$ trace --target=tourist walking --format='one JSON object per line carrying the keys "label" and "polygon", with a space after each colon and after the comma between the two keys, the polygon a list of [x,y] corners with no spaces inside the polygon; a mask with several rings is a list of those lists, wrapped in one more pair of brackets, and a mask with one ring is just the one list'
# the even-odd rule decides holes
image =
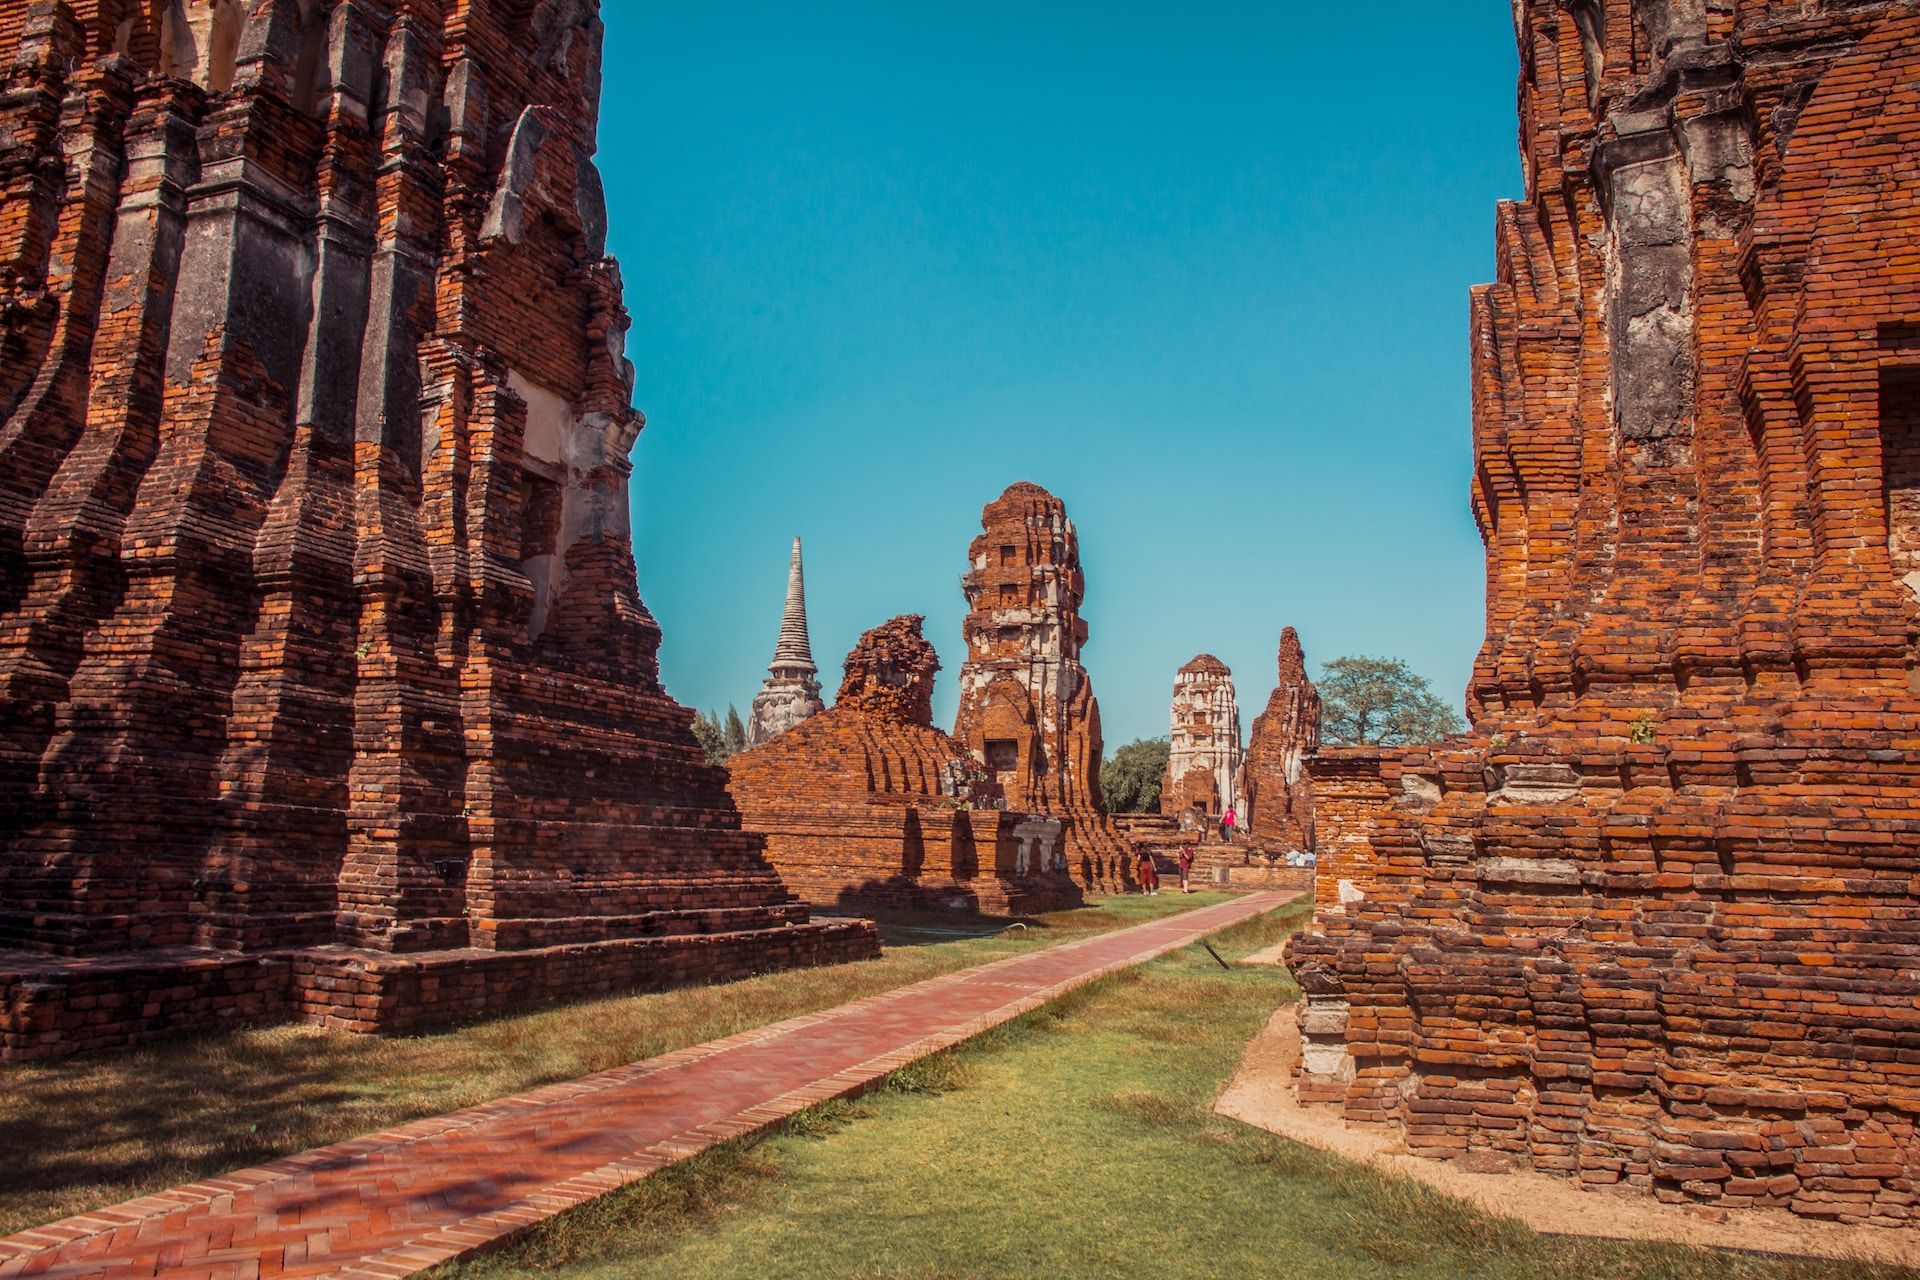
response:
{"label": "tourist walking", "polygon": [[1158,894],[1159,886],[1157,871],[1150,853],[1143,850],[1138,854],[1138,878],[1142,893],[1148,895]]}
{"label": "tourist walking", "polygon": [[1231,844],[1236,824],[1236,817],[1234,809],[1230,805],[1222,814],[1220,820],[1220,827],[1222,842]]}
{"label": "tourist walking", "polygon": [[1182,845],[1178,857],[1178,864],[1180,875],[1180,885],[1182,893],[1191,893],[1190,882],[1190,872],[1195,859],[1195,851],[1191,845]]}

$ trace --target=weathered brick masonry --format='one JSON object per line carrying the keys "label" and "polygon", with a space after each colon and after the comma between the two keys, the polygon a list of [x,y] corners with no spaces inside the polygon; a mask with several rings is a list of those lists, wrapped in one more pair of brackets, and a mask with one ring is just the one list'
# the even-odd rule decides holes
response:
{"label": "weathered brick masonry", "polygon": [[1526,199],[1498,211],[1499,281],[1474,295],[1475,512],[1487,544],[1489,628],[1469,692],[1474,734],[1398,757],[1334,750],[1311,766],[1321,849],[1323,927],[1289,951],[1306,990],[1307,1094],[1338,1099],[1349,1116],[1393,1120],[1415,1150],[1439,1155],[1489,1148],[1594,1184],[1630,1183],[1670,1200],[1789,1207],[1803,1214],[1899,1225],[1920,1218],[1920,699],[1914,694],[1920,446],[1920,12],[1912,2],[1523,1],[1517,5]]}
{"label": "weathered brick masonry", "polygon": [[1107,815],[1098,777],[1103,751],[1098,704],[1079,654],[1089,634],[1079,611],[1086,589],[1079,561],[1077,533],[1060,500],[1035,484],[1016,483],[983,509],[983,533],[973,540],[962,585],[970,610],[962,624],[967,656],[960,675],[960,701],[954,734],[993,774],[1013,809],[1062,819],[1071,870],[1088,890],[1122,890],[1131,882],[1131,852]]}
{"label": "weathered brick masonry", "polygon": [[1242,745],[1239,711],[1230,669],[1211,654],[1201,654],[1182,667],[1176,676],[1170,710],[1169,761],[1161,783],[1160,813],[1173,816],[1194,808],[1215,819],[1228,808],[1240,809]]}
{"label": "weathered brick masonry", "polygon": [[1022,913],[1076,906],[1082,895],[1067,873],[1061,821],[1000,808],[1000,793],[962,743],[930,725],[937,654],[921,633],[921,617],[900,617],[865,634],[845,661],[845,678],[834,705],[730,761],[732,788],[748,829],[766,835],[768,855],[787,882],[810,902]]}
{"label": "weathered brick masonry", "polygon": [[594,162],[601,29],[593,0],[4,0],[0,8],[0,751],[0,1057],[40,1056],[238,1016],[306,1015],[361,1029],[395,1028],[515,1002],[867,954],[876,946],[865,925],[810,926],[750,836],[657,677],[658,629],[638,598],[625,499],[636,433],[619,272],[604,252],[605,212]]}
{"label": "weathered brick masonry", "polygon": [[1315,849],[1313,804],[1306,763],[1320,747],[1321,698],[1307,674],[1303,648],[1294,627],[1284,628],[1278,651],[1276,686],[1265,709],[1254,721],[1244,761],[1243,806],[1242,819],[1252,842],[1261,849],[1277,852],[1306,851]]}

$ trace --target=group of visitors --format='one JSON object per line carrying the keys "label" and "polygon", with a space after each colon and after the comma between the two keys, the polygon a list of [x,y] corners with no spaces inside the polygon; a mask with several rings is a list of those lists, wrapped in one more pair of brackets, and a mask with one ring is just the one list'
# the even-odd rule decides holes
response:
{"label": "group of visitors", "polygon": [[[1160,887],[1159,876],[1155,860],[1149,851],[1142,849],[1138,854],[1137,876],[1142,894],[1150,895],[1158,894]],[[1181,893],[1189,893],[1193,891],[1190,884],[1191,870],[1197,855],[1193,845],[1182,845],[1177,857]]]}
{"label": "group of visitors", "polygon": [[[1153,855],[1143,848],[1138,854],[1137,877],[1142,894],[1151,896],[1159,892],[1159,876]],[[1180,888],[1182,893],[1191,893],[1191,871],[1197,852],[1191,844],[1181,846],[1177,859],[1180,876]],[[1222,814],[1218,821],[1223,843],[1231,843],[1236,825],[1236,813],[1230,805]]]}

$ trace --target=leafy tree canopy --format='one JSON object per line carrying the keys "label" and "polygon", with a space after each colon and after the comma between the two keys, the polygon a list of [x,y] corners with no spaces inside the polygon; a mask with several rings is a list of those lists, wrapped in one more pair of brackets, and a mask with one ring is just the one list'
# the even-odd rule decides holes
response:
{"label": "leafy tree canopy", "polygon": [[1157,812],[1159,805],[1162,779],[1168,763],[1170,748],[1168,738],[1161,737],[1134,741],[1119,748],[1102,764],[1100,782],[1109,812],[1120,813]]}
{"label": "leafy tree canopy", "polygon": [[1327,662],[1317,686],[1323,703],[1322,739],[1329,744],[1401,746],[1436,740],[1466,730],[1461,714],[1433,692],[1427,680],[1413,672],[1403,659],[1351,656]]}

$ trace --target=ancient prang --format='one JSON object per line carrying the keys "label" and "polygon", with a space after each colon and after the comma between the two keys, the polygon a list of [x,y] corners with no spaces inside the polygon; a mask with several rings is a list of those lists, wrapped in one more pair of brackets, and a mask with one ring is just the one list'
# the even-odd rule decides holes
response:
{"label": "ancient prang", "polygon": [[1240,716],[1230,669],[1216,657],[1203,653],[1182,667],[1176,676],[1171,704],[1169,762],[1161,785],[1160,810],[1163,815],[1177,815],[1197,810],[1213,820],[1232,807],[1239,817],[1242,758],[1242,740]]}
{"label": "ancient prang", "polygon": [[1321,927],[1288,950],[1305,991],[1303,1094],[1402,1128],[1409,1147],[1435,1156],[1485,1151],[1597,1185],[1624,1184],[1672,1201],[1787,1208],[1817,1217],[1898,1226],[1920,1219],[1920,695],[1915,693],[1920,543],[1920,5],[1868,3],[1519,0],[1525,198],[1498,211],[1498,281],[1473,296],[1475,510],[1487,545],[1489,629],[1469,690],[1473,734],[1410,752],[1326,750],[1310,767],[1320,847]]}
{"label": "ancient prang", "polygon": [[41,0],[0,6],[0,424],[0,948],[0,1058],[21,1059],[109,1045],[176,1028],[295,1015],[358,1031],[396,1030],[535,1000],[734,975],[876,952],[865,923],[809,924],[739,817],[657,674],[658,629],[638,596],[626,498],[636,433],[619,272],[604,250],[606,217],[594,161],[602,27],[592,0],[473,0],[453,6],[385,0]]}
{"label": "ancient prang", "polygon": [[1321,698],[1307,674],[1304,653],[1295,628],[1284,628],[1279,646],[1277,683],[1265,709],[1254,721],[1245,758],[1242,820],[1253,846],[1278,854],[1314,850],[1313,801],[1305,764],[1320,748]]}
{"label": "ancient prang", "polygon": [[984,532],[973,540],[962,585],[970,609],[962,627],[968,653],[960,675],[960,704],[954,734],[991,773],[1012,809],[1062,819],[1070,868],[1086,888],[1105,891],[1124,888],[1131,880],[1130,851],[1107,815],[1099,784],[1102,747],[1098,705],[1079,657],[1088,629],[1078,613],[1084,594],[1076,531],[1060,500],[1035,484],[1017,483],[983,509]]}
{"label": "ancient prang", "polygon": [[791,553],[788,584],[781,628],[767,679],[753,701],[748,731],[748,747],[760,745],[825,709],[811,653],[806,613],[801,541],[795,537]]}
{"label": "ancient prang", "polygon": [[939,662],[915,615],[869,630],[846,659],[844,680],[833,708],[730,760],[732,788],[749,830],[765,835],[769,858],[801,897],[818,904],[1023,913],[1078,906],[1082,894],[1067,873],[1061,820],[1007,809],[998,788],[961,742],[931,726],[931,698]]}

